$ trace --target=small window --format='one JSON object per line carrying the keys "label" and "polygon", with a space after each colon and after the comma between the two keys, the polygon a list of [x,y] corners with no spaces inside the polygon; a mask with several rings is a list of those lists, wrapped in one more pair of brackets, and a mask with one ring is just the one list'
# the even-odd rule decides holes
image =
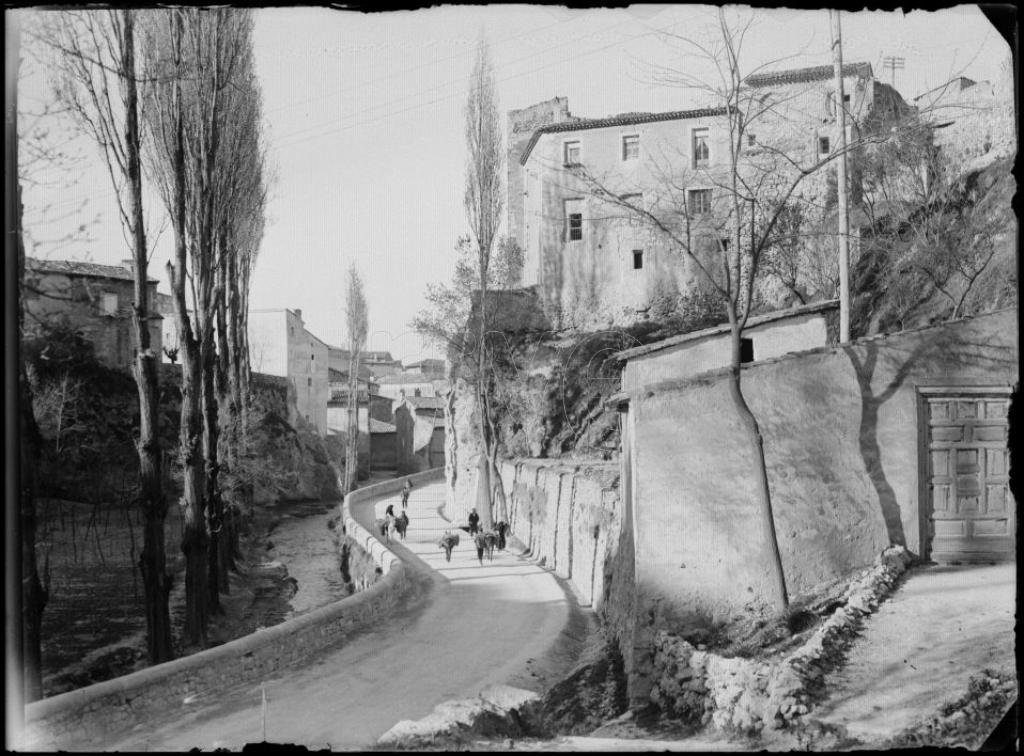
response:
{"label": "small window", "polygon": [[753,342],[752,338],[741,338],[740,351],[740,362],[745,363],[754,362],[754,355]]}
{"label": "small window", "polygon": [[312,385],[312,378],[310,377],[307,378],[307,383],[308,387],[311,387]]}
{"label": "small window", "polygon": [[819,137],[818,141],[819,151],[820,154],[826,154],[830,153],[830,140],[828,136],[824,137]]}
{"label": "small window", "polygon": [[315,361],[315,354],[311,354],[311,361]]}
{"label": "small window", "polygon": [[622,159],[626,161],[639,159],[639,135],[628,135],[623,137]]}
{"label": "small window", "polygon": [[844,94],[843,99],[844,103],[849,103],[850,101],[850,94]]}
{"label": "small window", "polygon": [[643,268],[643,250],[636,249],[632,251],[633,259],[633,267],[636,271]]}
{"label": "small window", "polygon": [[711,209],[712,189],[695,189],[688,192],[688,207],[690,215],[700,215],[710,213]]}
{"label": "small window", "polygon": [[581,150],[579,141],[564,142],[564,164],[567,166],[572,166],[579,165]]}
{"label": "small window", "polygon": [[582,200],[577,199],[565,201],[564,207],[566,222],[566,237],[568,241],[580,241],[583,237],[583,217],[582,213],[583,205]]}
{"label": "small window", "polygon": [[728,237],[720,237],[721,250],[727,252],[728,252],[731,246],[731,239]]}
{"label": "small window", "polygon": [[289,329],[289,331],[290,335],[294,336],[295,331],[294,330],[294,326],[290,326]]}
{"label": "small window", "polygon": [[421,389],[417,388],[415,389],[414,390],[414,397],[421,397]]}
{"label": "small window", "polygon": [[747,134],[747,142],[750,147],[756,146],[756,134]]}
{"label": "small window", "polygon": [[107,315],[116,315],[118,308],[118,297],[117,293],[104,292],[102,295],[101,305],[103,313]]}
{"label": "small window", "polygon": [[692,138],[693,164],[695,168],[705,167],[709,165],[710,159],[709,128],[693,129]]}

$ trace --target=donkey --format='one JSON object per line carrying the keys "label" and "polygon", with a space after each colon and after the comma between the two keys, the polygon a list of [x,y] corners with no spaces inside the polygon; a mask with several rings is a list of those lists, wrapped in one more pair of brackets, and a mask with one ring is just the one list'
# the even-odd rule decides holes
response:
{"label": "donkey", "polygon": [[459,534],[448,531],[441,537],[438,543],[439,547],[445,550],[446,561],[450,563],[451,557],[452,549],[459,544]]}
{"label": "donkey", "polygon": [[407,513],[403,510],[402,514],[394,519],[394,527],[402,541],[405,541],[409,520]]}
{"label": "donkey", "polygon": [[492,531],[488,531],[483,533],[479,533],[474,536],[474,540],[477,552],[478,559],[481,565],[483,564],[483,559],[485,552],[489,561],[493,561],[493,551],[498,539],[497,534]]}

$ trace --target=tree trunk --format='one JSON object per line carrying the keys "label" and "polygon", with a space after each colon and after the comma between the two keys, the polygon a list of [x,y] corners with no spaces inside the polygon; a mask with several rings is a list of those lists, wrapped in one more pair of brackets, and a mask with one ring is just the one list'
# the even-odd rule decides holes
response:
{"label": "tree trunk", "polygon": [[[172,83],[173,111],[176,119],[173,162],[174,186],[172,221],[175,234],[175,261],[167,266],[174,300],[176,324],[182,363],[180,441],[183,472],[183,490],[181,502],[183,521],[181,548],[185,557],[186,577],[185,639],[189,644],[205,646],[207,641],[207,530],[204,494],[201,444],[202,422],[200,401],[201,373],[199,346],[193,331],[186,304],[187,252],[185,144],[183,117],[179,80],[177,75]],[[172,17],[175,51],[180,72],[181,59],[182,21],[180,13],[174,12]]]}
{"label": "tree trunk", "polygon": [[152,349],[149,327],[148,277],[147,248],[143,218],[138,97],[135,73],[134,44],[134,11],[124,10],[123,68],[126,91],[126,136],[129,209],[133,250],[134,302],[132,321],[138,346],[133,367],[133,375],[138,389],[140,416],[140,433],[137,445],[140,474],[139,504],[144,516],[143,548],[138,561],[143,581],[147,632],[147,653],[151,665],[172,659],[170,615],[168,605],[171,579],[166,570],[165,522],[168,506],[162,486],[163,478],[161,469],[163,457],[159,434],[159,413],[158,356]]}
{"label": "tree trunk", "polygon": [[[201,397],[203,420],[203,440],[205,493],[209,536],[207,550],[209,562],[207,573],[208,587],[207,598],[210,615],[222,613],[219,598],[220,588],[219,552],[221,545],[221,534],[223,518],[223,505],[219,488],[219,462],[217,450],[219,431],[217,414],[218,409],[215,385],[216,358],[212,323],[207,322],[202,329],[203,335],[200,348],[201,378],[202,382]],[[205,320],[211,319],[213,313],[206,313]]]}
{"label": "tree trunk", "polygon": [[355,489],[357,481],[358,454],[357,450],[358,432],[358,353],[353,344],[350,345],[349,386],[347,407],[348,413],[344,486],[344,495]]}
{"label": "tree trunk", "polygon": [[785,612],[789,605],[788,596],[775,527],[763,445],[763,439],[756,419],[749,407],[742,392],[740,362],[741,332],[736,325],[735,309],[730,305],[730,318],[733,322],[732,343],[733,356],[729,376],[730,395],[748,437],[754,457],[759,503],[766,550],[771,569],[775,595],[774,602],[776,610],[780,613]]}

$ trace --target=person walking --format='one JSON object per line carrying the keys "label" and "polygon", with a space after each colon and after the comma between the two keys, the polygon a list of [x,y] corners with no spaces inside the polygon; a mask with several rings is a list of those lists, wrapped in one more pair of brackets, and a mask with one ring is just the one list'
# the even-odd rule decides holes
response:
{"label": "person walking", "polygon": [[408,505],[408,500],[412,489],[412,485],[410,481],[406,480],[401,492],[401,496],[402,510],[406,509]]}
{"label": "person walking", "polygon": [[479,521],[480,517],[475,508],[472,508],[468,518],[469,526],[469,532],[472,536],[477,533],[479,529]]}

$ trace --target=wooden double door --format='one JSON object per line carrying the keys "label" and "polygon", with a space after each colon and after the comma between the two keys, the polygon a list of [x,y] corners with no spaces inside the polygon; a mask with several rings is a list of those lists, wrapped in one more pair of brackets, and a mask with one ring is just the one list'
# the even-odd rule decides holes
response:
{"label": "wooden double door", "polygon": [[1005,561],[1014,558],[1016,518],[1016,505],[1009,487],[1008,421],[1009,391],[973,393],[951,391],[925,395],[927,427],[930,553],[931,560],[942,563],[964,563]]}

